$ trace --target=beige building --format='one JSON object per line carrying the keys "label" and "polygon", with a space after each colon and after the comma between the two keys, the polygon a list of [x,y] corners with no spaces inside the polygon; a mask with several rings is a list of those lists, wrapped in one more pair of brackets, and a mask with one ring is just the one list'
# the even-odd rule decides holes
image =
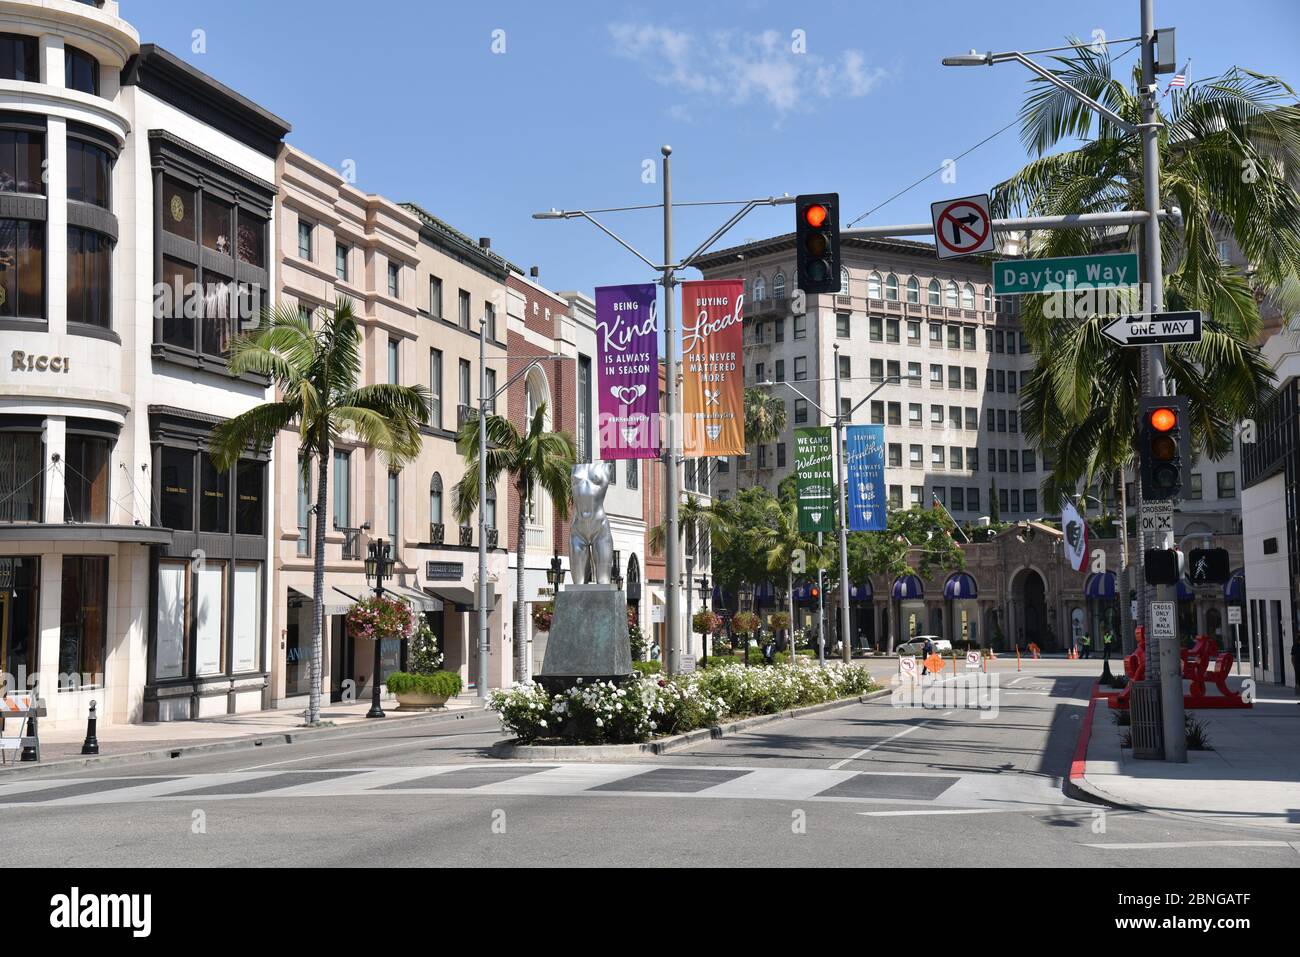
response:
{"label": "beige building", "polygon": [[[308,696],[312,622],[313,520],[327,521],[322,690],[333,702],[370,694],[374,650],[348,637],[343,618],[351,605],[368,592],[363,563],[370,542],[380,539],[394,543],[395,578],[385,585],[427,615],[445,653],[444,667],[459,672],[468,687],[478,674],[473,615],[476,574],[476,522],[459,529],[453,513],[453,488],[463,470],[454,445],[455,426],[478,393],[478,319],[499,297],[506,269],[502,262],[422,211],[356,189],[337,171],[288,146],[276,161],[280,301],[294,303],[307,316],[347,296],[359,314],[364,335],[362,384],[389,382],[424,385],[432,393],[430,422],[420,456],[395,472],[382,454],[347,434],[331,450],[328,501],[313,515],[316,465],[301,466],[296,432],[284,431],[277,448],[275,528],[276,580],[272,599],[275,641],[272,658],[272,699],[277,707],[300,707]],[[493,610],[491,684],[500,683],[498,662],[510,659],[500,648],[501,613]],[[404,665],[405,644],[397,641],[383,651],[383,676]],[[496,579],[504,568],[502,551],[494,547],[488,573]],[[456,312],[444,319],[446,300]],[[489,351],[501,353],[503,344],[491,343]],[[489,524],[496,522],[489,495]]]}

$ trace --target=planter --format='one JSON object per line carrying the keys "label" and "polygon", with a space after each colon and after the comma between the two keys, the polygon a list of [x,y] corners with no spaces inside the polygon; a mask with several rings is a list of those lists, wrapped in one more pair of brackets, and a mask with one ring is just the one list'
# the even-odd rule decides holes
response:
{"label": "planter", "polygon": [[436,709],[444,706],[450,696],[428,693],[413,690],[394,693],[399,705],[397,711],[420,711]]}
{"label": "planter", "polygon": [[430,674],[410,674],[396,671],[387,679],[387,689],[397,698],[399,711],[425,711],[441,707],[452,697],[460,692],[461,686],[459,675],[444,670]]}

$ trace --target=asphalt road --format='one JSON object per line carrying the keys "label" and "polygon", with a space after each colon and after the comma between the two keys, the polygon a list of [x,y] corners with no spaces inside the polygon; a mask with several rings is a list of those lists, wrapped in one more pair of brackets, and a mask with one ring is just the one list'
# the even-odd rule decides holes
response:
{"label": "asphalt road", "polygon": [[426,726],[387,725],[366,734],[312,740],[306,743],[94,768],[53,778],[18,778],[0,783],[0,840],[27,864],[57,866],[329,866],[472,865],[958,866],[1300,866],[1300,848],[1264,832],[1134,812],[1107,810],[1065,798],[1060,779],[1068,771],[1093,669],[1089,663],[1039,662],[1024,672],[1002,675],[995,712],[959,707],[899,707],[886,698],[771,723],[671,755],[617,763],[505,762],[487,757],[488,746],[502,736],[495,718],[482,714]]}

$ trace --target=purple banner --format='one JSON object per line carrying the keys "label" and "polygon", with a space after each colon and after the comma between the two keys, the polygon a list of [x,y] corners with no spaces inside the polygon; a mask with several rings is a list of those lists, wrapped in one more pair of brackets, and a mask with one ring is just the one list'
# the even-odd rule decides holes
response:
{"label": "purple banner", "polygon": [[596,307],[598,422],[600,457],[604,460],[654,458],[658,456],[658,415],[657,284],[634,284],[618,286],[596,287],[595,294]]}

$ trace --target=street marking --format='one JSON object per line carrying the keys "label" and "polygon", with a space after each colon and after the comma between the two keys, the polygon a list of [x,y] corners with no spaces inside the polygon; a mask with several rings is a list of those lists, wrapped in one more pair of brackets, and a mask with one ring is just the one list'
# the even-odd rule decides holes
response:
{"label": "street marking", "polygon": [[1210,847],[1292,847],[1293,845],[1285,841],[1253,840],[1224,840],[1220,841],[1198,841],[1138,843],[1086,843],[1079,846],[1102,849],[1140,850],[1159,849],[1176,849]]}
{"label": "street marking", "polygon": [[252,771],[310,760],[324,760],[359,754],[370,754],[385,751],[411,747],[430,746],[433,741],[441,742],[460,737],[487,734],[499,736],[500,732],[498,728],[489,728],[482,731],[470,732],[461,732],[451,735],[433,737],[423,737],[397,744],[340,752],[312,755],[240,768],[234,770],[243,771]]}
{"label": "street marking", "polygon": [[928,724],[931,719],[928,719],[909,727],[864,749],[845,759],[829,766],[829,770],[837,770],[882,746],[887,743],[921,728]]}
{"label": "street marking", "polygon": [[1002,813],[1014,813],[1026,810],[1023,808],[978,808],[974,809],[945,809],[893,810],[889,811],[855,812],[862,816],[879,816],[883,817],[894,816],[952,815]]}

